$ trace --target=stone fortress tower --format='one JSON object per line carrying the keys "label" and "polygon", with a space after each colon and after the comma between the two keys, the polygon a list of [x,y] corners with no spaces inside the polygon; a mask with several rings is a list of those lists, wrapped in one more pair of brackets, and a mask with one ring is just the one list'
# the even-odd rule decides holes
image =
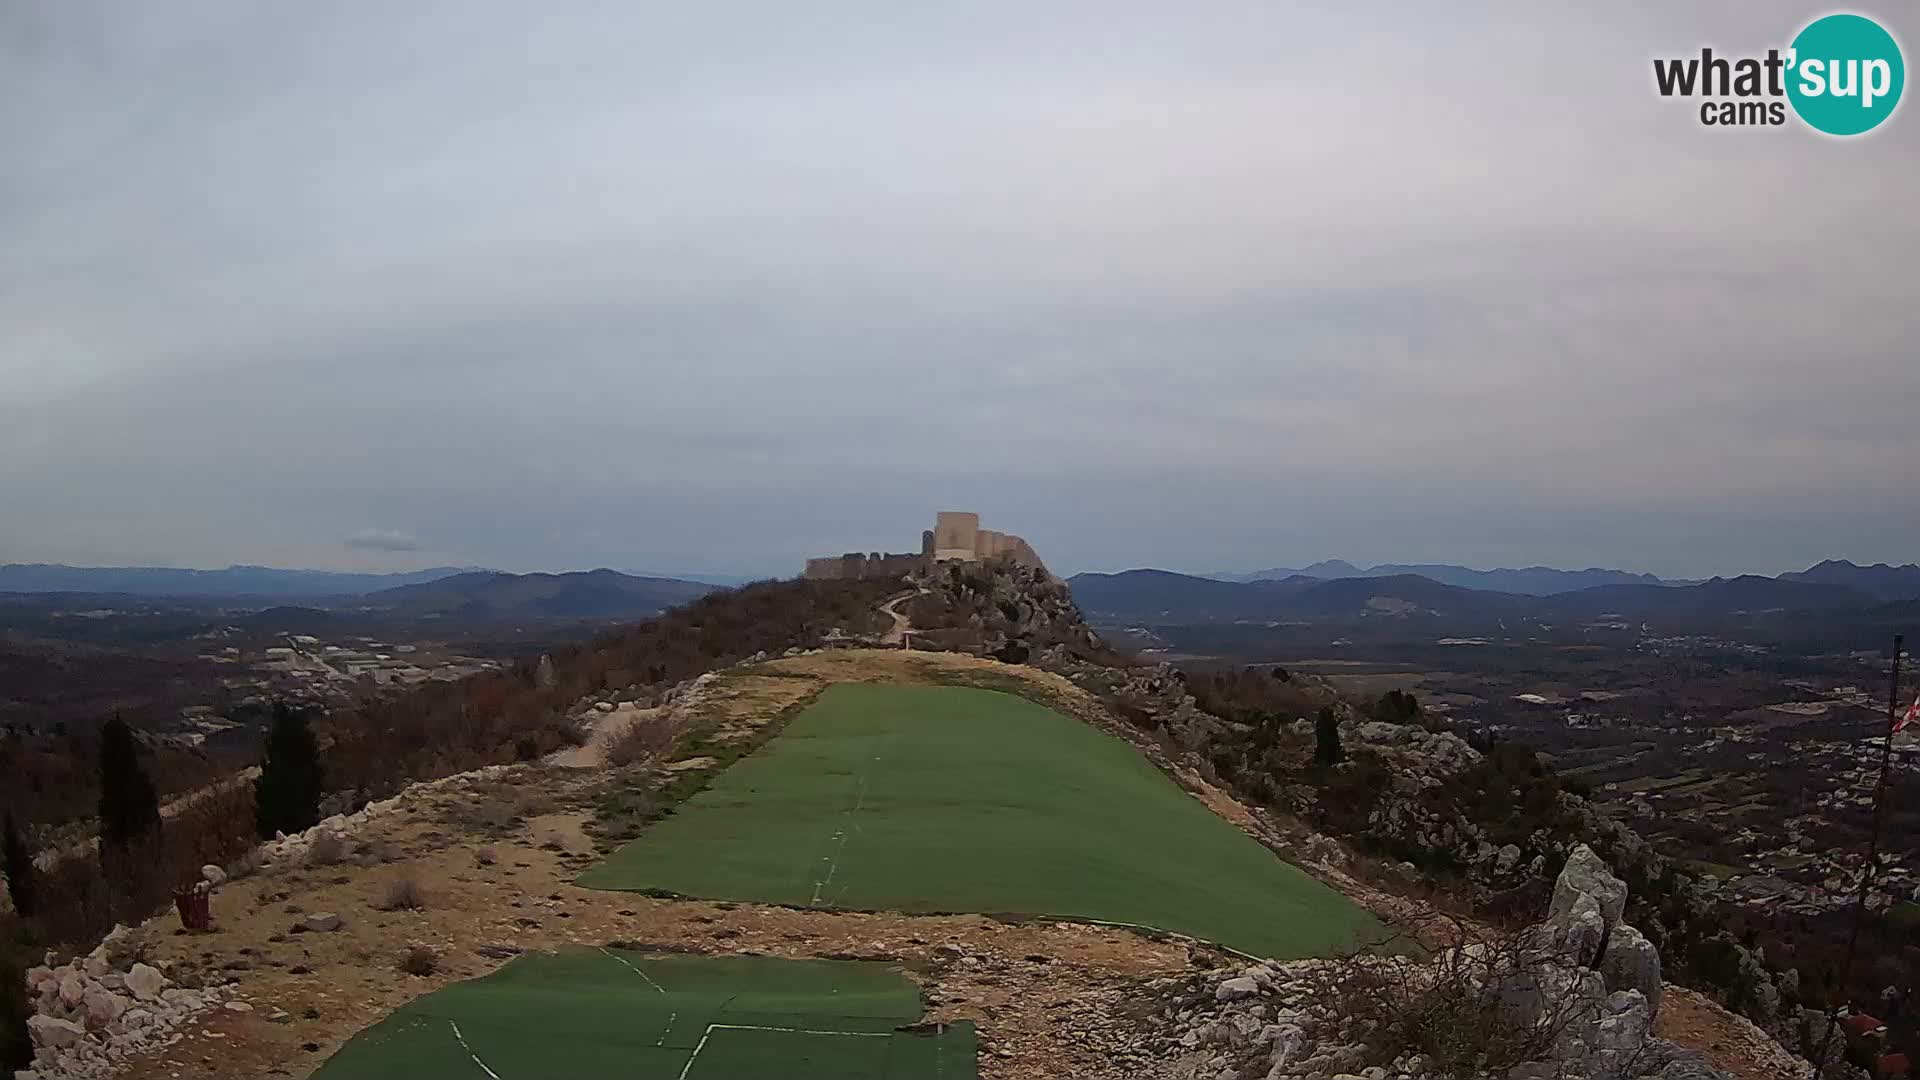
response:
{"label": "stone fortress tower", "polygon": [[1044,569],[1043,564],[1031,546],[1019,536],[981,528],[978,514],[974,512],[941,511],[937,514],[934,529],[923,531],[919,554],[855,553],[807,560],[805,577],[817,580],[901,576],[939,562],[962,561],[968,562],[1004,558],[1021,565]]}

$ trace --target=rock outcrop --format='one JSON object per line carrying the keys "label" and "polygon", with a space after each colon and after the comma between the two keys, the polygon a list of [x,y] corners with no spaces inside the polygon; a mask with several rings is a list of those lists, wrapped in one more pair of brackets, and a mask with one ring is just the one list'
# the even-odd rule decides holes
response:
{"label": "rock outcrop", "polygon": [[1380,956],[1229,967],[1150,984],[1156,1003],[1158,1075],[1197,1078],[1424,1080],[1472,1076],[1500,1080],[1731,1080],[1695,1054],[1652,1035],[1661,996],[1659,957],[1645,937],[1623,919],[1628,889],[1590,848],[1577,847],[1556,882],[1553,912],[1545,922],[1521,934],[1460,945],[1424,959]]}

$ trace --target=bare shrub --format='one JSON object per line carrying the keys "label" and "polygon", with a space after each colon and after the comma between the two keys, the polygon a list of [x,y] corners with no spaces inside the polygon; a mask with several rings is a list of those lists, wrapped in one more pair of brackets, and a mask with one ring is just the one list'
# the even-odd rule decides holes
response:
{"label": "bare shrub", "polygon": [[513,801],[513,813],[516,818],[521,819],[546,815],[554,811],[555,803],[551,797],[541,793],[521,791]]}
{"label": "bare shrub", "polygon": [[382,838],[360,843],[355,850],[361,865],[375,865],[393,862],[397,856],[394,847]]}
{"label": "bare shrub", "polygon": [[480,847],[475,853],[476,864],[483,867],[492,866],[497,862],[497,855],[491,847]]}
{"label": "bare shrub", "polygon": [[350,854],[350,849],[346,840],[336,833],[326,832],[316,837],[309,846],[306,856],[306,863],[311,866],[332,866],[346,860]]}
{"label": "bare shrub", "polygon": [[409,975],[422,977],[434,975],[438,970],[439,958],[433,949],[416,945],[408,948],[402,955],[398,964],[399,970]]}
{"label": "bare shrub", "polygon": [[637,720],[608,742],[606,753],[608,763],[618,768],[655,760],[671,748],[675,740],[675,727],[670,721],[657,718]]}
{"label": "bare shrub", "polygon": [[1400,956],[1358,955],[1327,963],[1320,970],[1315,995],[1351,1028],[1368,1033],[1365,1040],[1371,1062],[1385,1064],[1410,1051],[1428,1056],[1435,1076],[1463,1078],[1504,1072],[1521,1063],[1549,1059],[1564,1033],[1596,1018],[1593,1003],[1575,991],[1578,966],[1534,933],[1491,930],[1436,912],[1397,927],[1410,950],[1415,942],[1447,942],[1421,960]]}
{"label": "bare shrub", "polygon": [[386,911],[416,911],[425,909],[425,898],[422,888],[416,880],[410,877],[402,877],[391,882],[379,907]]}
{"label": "bare shrub", "polygon": [[264,852],[258,848],[253,848],[230,861],[224,868],[228,881],[239,881],[255,875],[265,863]]}

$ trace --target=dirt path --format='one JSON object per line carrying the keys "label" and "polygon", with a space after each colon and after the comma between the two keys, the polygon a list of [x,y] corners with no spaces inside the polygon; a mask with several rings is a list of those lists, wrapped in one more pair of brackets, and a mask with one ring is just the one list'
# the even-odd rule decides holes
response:
{"label": "dirt path", "polygon": [[636,723],[650,722],[659,717],[661,709],[642,707],[633,703],[625,703],[609,712],[598,713],[585,741],[581,745],[556,752],[546,759],[550,764],[568,768],[596,768],[607,765],[607,749]]}
{"label": "dirt path", "polygon": [[1654,1034],[1702,1053],[1716,1067],[1744,1080],[1805,1080],[1812,1066],[1788,1053],[1751,1022],[1730,1012],[1697,991],[1666,984]]}
{"label": "dirt path", "polygon": [[898,605],[917,596],[919,592],[908,592],[890,599],[881,605],[880,610],[891,618],[893,622],[892,627],[884,633],[881,639],[883,644],[900,645],[904,643],[907,635],[911,630],[910,618],[898,609]]}

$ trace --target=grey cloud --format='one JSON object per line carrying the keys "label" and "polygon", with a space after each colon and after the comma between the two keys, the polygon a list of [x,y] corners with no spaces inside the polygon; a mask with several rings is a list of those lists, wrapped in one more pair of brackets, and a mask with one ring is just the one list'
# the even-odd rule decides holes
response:
{"label": "grey cloud", "polygon": [[368,529],[357,532],[346,538],[345,543],[347,547],[364,551],[393,552],[411,552],[420,550],[421,545],[413,537],[402,531],[379,529]]}
{"label": "grey cloud", "polygon": [[[334,540],[371,520],[461,540],[448,561],[527,569],[601,565],[773,573],[816,551],[910,544],[932,508],[974,504],[1065,568],[1175,562],[1198,568],[1355,561],[1566,562],[1685,573],[1784,568],[1830,555],[1905,561],[1920,516],[1906,403],[1920,396],[1920,319],[1909,285],[1920,220],[1905,190],[1920,160],[1914,104],[1870,140],[1841,144],[1792,130],[1710,132],[1651,90],[1648,59],[1699,48],[1765,49],[1807,16],[1789,3],[1678,10],[1671,5],[1281,6],[1220,0],[1174,15],[1159,3],[719,5],[440,3],[76,5],[40,0],[0,8],[0,293],[0,542],[20,559],[401,566],[416,552]],[[1876,12],[1912,43],[1920,25],[1898,8]]]}

